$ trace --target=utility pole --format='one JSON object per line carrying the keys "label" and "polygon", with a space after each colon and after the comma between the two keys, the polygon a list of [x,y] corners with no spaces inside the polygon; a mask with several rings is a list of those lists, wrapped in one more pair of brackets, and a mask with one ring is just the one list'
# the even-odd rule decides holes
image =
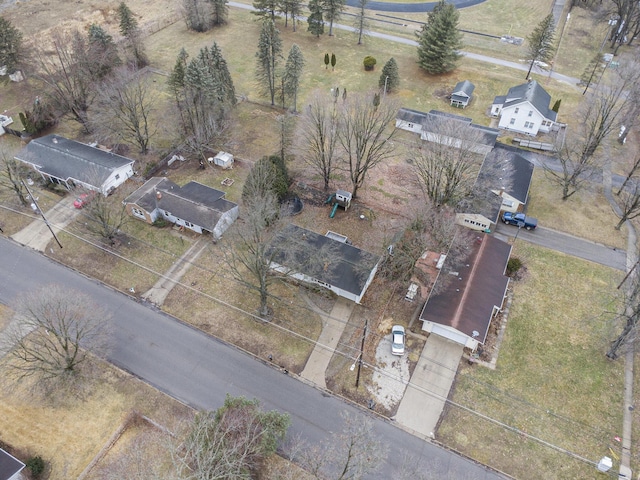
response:
{"label": "utility pole", "polygon": [[359,357],[357,374],[356,378],[355,387],[358,389],[361,370],[363,356],[365,341],[365,336],[366,338],[368,320],[366,318],[365,320],[361,343],[360,353]]}
{"label": "utility pole", "polygon": [[26,189],[29,195],[32,200],[32,207],[36,213],[40,213],[40,214],[44,221],[46,226],[48,227],[60,248],[64,248],[63,247],[56,235],[47,219],[37,203],[37,201],[30,190],[26,182],[22,179],[22,183]]}

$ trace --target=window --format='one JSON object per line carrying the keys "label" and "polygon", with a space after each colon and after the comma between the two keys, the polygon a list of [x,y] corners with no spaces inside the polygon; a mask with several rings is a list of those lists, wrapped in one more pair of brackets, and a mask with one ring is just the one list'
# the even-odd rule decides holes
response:
{"label": "window", "polygon": [[532,117],[533,113],[533,112],[531,109],[528,114],[528,117]]}
{"label": "window", "polygon": [[133,214],[141,217],[145,217],[144,212],[137,208],[132,208],[132,212]]}
{"label": "window", "polygon": [[408,123],[408,128],[412,128],[415,126],[411,123]]}
{"label": "window", "polygon": [[117,175],[116,173],[115,178],[117,181],[120,177],[120,175],[118,174]]}
{"label": "window", "polygon": [[515,114],[518,114],[519,110],[519,107],[516,107],[514,111]]}
{"label": "window", "polygon": [[516,120],[515,118],[511,118],[510,121],[510,125],[514,125]]}
{"label": "window", "polygon": [[525,122],[524,127],[530,129],[532,129],[534,125],[534,123],[532,122]]}
{"label": "window", "polygon": [[168,217],[172,216],[170,215],[172,214],[168,211],[164,211],[164,215]]}

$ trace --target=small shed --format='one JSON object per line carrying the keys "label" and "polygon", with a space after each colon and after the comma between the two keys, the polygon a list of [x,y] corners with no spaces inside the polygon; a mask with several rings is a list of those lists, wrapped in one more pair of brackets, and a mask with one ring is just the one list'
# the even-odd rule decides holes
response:
{"label": "small shed", "polygon": [[339,190],[336,191],[335,198],[336,202],[346,210],[349,208],[352,197],[352,193],[342,190],[337,189]]}
{"label": "small shed", "polygon": [[467,80],[463,80],[465,81],[460,82],[455,86],[451,96],[450,104],[455,107],[464,108],[468,105],[471,100],[473,92],[475,88],[474,84]]}
{"label": "small shed", "polygon": [[234,158],[232,154],[225,152],[220,151],[215,157],[208,159],[210,163],[214,163],[216,165],[220,166],[224,169],[232,168],[234,162]]}

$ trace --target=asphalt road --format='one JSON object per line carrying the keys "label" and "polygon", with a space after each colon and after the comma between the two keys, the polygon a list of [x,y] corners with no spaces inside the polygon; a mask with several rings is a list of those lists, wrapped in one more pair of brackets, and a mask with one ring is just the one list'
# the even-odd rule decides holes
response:
{"label": "asphalt road", "polygon": [[342,429],[340,411],[346,411],[361,418],[368,414],[374,423],[375,434],[389,446],[388,458],[381,472],[369,478],[395,478],[408,457],[421,462],[421,471],[430,472],[438,479],[465,479],[484,480],[505,478],[485,468],[401,430],[392,424],[312,387],[236,349],[170,317],[146,307],[129,298],[52,261],[40,254],[0,237],[0,302],[12,305],[19,294],[46,284],[57,283],[82,291],[113,313],[112,322],[114,334],[114,347],[109,356],[110,361],[170,395],[198,409],[215,409],[222,405],[227,393],[261,399],[264,407],[290,413],[292,420],[291,436],[299,435],[310,443],[317,443]]}
{"label": "asphalt road", "polygon": [[535,230],[529,231],[499,222],[496,227],[496,233],[505,237],[515,237],[517,234],[517,239],[526,241],[547,248],[623,271],[626,271],[626,251],[618,249],[586,240],[561,232],[538,226]]}

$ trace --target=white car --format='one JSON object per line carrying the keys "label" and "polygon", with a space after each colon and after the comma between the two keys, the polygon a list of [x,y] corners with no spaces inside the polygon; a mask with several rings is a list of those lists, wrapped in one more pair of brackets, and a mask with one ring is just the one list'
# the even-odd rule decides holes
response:
{"label": "white car", "polygon": [[392,355],[404,355],[405,351],[405,328],[399,325],[392,326]]}

